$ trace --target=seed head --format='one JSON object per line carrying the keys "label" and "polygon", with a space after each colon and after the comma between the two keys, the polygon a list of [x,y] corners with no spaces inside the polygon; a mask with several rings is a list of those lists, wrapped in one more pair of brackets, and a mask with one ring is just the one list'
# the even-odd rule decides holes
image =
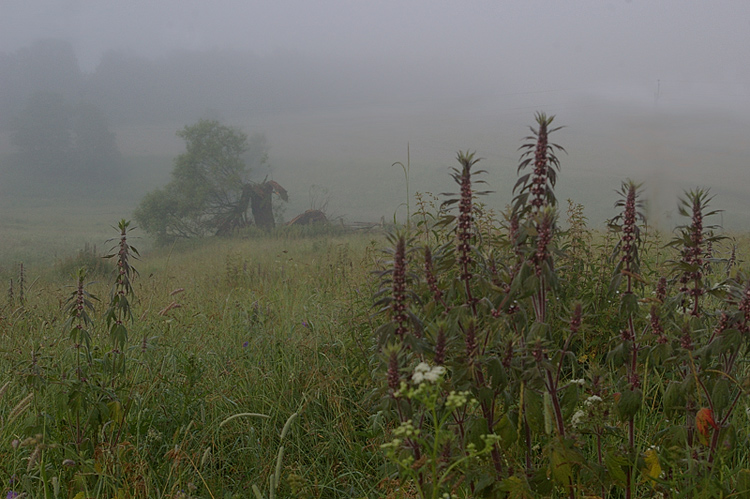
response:
{"label": "seed head", "polygon": [[436,365],[442,365],[445,363],[447,344],[446,346],[447,341],[444,329],[441,325],[438,330],[436,340],[434,357],[434,361]]}

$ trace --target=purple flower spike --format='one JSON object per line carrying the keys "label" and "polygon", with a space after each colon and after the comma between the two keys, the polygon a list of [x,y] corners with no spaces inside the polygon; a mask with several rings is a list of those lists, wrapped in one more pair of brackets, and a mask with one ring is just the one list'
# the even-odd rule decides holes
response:
{"label": "purple flower spike", "polygon": [[245,341],[242,346],[244,347],[242,348],[247,348],[249,345],[249,341]]}

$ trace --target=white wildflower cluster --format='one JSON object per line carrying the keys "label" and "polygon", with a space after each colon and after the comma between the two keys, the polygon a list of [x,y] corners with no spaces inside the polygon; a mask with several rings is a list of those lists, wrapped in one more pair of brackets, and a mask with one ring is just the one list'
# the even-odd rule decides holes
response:
{"label": "white wildflower cluster", "polygon": [[441,366],[430,367],[426,362],[422,362],[416,366],[411,380],[416,384],[420,384],[426,381],[432,383],[437,382],[445,372],[445,368]]}
{"label": "white wildflower cluster", "polygon": [[[571,424],[575,429],[583,425],[589,420],[596,417],[601,412],[603,400],[599,395],[591,395],[583,401],[584,409],[579,409],[571,416]],[[578,381],[583,382],[583,380],[572,380],[574,382]]]}
{"label": "white wildflower cluster", "polygon": [[581,409],[580,409],[575,412],[571,418],[571,425],[576,428],[580,426],[585,420],[587,416],[587,412]]}
{"label": "white wildflower cluster", "polygon": [[574,379],[569,382],[572,384],[578,385],[580,386],[584,386],[585,384],[585,379]]}
{"label": "white wildflower cluster", "polygon": [[603,400],[600,396],[596,395],[592,395],[585,400],[584,403],[585,406],[590,407],[593,405],[603,401]]}

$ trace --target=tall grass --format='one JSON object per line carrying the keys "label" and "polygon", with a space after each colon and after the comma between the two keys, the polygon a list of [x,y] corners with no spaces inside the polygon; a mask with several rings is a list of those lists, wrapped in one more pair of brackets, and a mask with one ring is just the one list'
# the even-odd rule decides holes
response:
{"label": "tall grass", "polygon": [[[312,238],[297,239],[221,240],[178,251],[166,248],[139,262],[140,277],[133,279],[132,323],[127,325],[126,369],[114,385],[97,375],[96,358],[104,359],[113,348],[103,317],[106,305],[91,302],[90,349],[95,364],[83,369],[88,379],[77,381],[75,366],[86,361],[79,355],[81,339],[69,340],[60,301],[64,296],[55,282],[39,282],[23,310],[3,309],[3,353],[0,362],[0,385],[8,383],[3,396],[1,436],[3,442],[0,487],[35,497],[189,497],[248,497],[253,484],[263,485],[276,471],[281,426],[295,412],[299,417],[288,430],[277,494],[316,497],[370,496],[377,483],[381,459],[377,450],[378,435],[367,422],[370,409],[363,401],[370,384],[366,359],[369,346],[369,311],[372,289],[367,276],[374,244],[368,237]],[[108,297],[108,278],[85,285],[87,294]],[[248,413],[263,414],[268,418],[230,417]],[[81,423],[72,431],[76,415]]]}

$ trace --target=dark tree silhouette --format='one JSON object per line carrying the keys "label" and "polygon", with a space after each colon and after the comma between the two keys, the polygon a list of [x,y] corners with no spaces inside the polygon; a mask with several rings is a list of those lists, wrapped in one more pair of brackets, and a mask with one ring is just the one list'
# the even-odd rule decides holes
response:
{"label": "dark tree silhouette", "polygon": [[[287,192],[277,182],[266,180],[260,183],[249,181],[249,170],[245,159],[248,154],[248,137],[242,132],[213,120],[201,120],[196,124],[186,127],[176,134],[186,141],[186,152],[176,158],[171,182],[164,187],[148,194],[142,201],[135,213],[135,218],[143,228],[163,242],[179,237],[199,237],[212,234],[227,235],[238,229],[251,224],[247,209],[252,212],[255,224],[264,229],[271,229],[274,225],[271,197],[275,192],[286,202]],[[254,157],[267,158],[266,150],[255,152]],[[265,146],[265,140],[253,142]]]}

